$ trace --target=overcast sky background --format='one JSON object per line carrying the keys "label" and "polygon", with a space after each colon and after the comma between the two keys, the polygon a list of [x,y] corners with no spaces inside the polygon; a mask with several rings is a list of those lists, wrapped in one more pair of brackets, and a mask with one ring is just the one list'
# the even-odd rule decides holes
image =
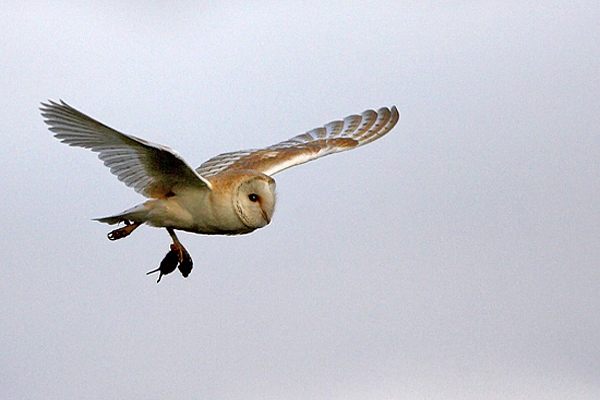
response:
{"label": "overcast sky background", "polygon": [[[592,1],[569,5],[564,2],[338,2],[180,2],[88,2],[87,6],[68,2],[7,1],[0,4],[0,147],[1,157],[0,399],[41,399],[596,399],[600,398],[600,5]],[[144,199],[114,178],[92,152],[62,145],[49,133],[38,112],[39,101],[62,99],[113,128],[176,148],[193,166],[220,152],[265,146],[368,108],[397,105],[403,118],[387,137],[357,150],[332,156],[277,174],[278,202],[272,225],[243,237],[211,237],[180,233],[196,264],[188,280],[174,272],[158,284],[144,273],[157,267],[171,243],[166,230],[144,227],[117,243],[105,239],[111,227],[91,221],[140,203]]]}

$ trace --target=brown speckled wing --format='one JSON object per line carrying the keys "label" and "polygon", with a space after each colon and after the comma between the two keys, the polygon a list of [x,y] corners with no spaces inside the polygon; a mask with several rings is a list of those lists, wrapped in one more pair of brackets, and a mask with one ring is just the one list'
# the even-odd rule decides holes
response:
{"label": "brown speckled wing", "polygon": [[308,162],[327,155],[352,149],[369,143],[385,135],[395,126],[401,116],[395,106],[390,109],[383,107],[377,111],[367,110],[360,115],[352,115],[347,117],[342,121],[333,121],[324,126],[299,135],[287,140],[263,149],[247,150],[221,154],[210,159],[197,168],[196,172],[204,177],[210,177],[226,170],[238,170],[245,169],[259,171],[267,175],[272,175],[290,167]]}

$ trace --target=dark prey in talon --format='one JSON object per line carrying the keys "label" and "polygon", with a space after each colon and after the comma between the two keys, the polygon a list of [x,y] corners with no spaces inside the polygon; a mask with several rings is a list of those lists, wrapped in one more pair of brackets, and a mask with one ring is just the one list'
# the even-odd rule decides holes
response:
{"label": "dark prey in talon", "polygon": [[126,225],[108,233],[109,240],[117,240],[128,236],[142,224],[167,229],[173,241],[171,249],[155,272],[159,272],[159,278],[172,272],[178,267],[184,278],[189,275],[193,266],[192,258],[179,241],[173,230],[181,230],[197,234],[224,235],[246,234],[270,224],[275,206],[275,182],[272,175],[293,166],[302,164],[330,154],[350,150],[372,142],[384,136],[396,125],[400,117],[396,107],[367,110],[360,115],[351,115],[342,120],[335,121],[282,142],[264,148],[224,153],[211,158],[195,169],[171,148],[119,132],[91,118],[63,102],[42,103],[41,113],[54,136],[64,143],[97,152],[98,156],[117,178],[149,200],[117,214],[95,220],[111,225],[122,223]]}
{"label": "dark prey in talon", "polygon": [[187,278],[191,272],[193,268],[193,261],[190,255],[185,248],[182,247],[182,259],[178,266],[178,268],[180,272],[184,278]]}
{"label": "dark prey in talon", "polygon": [[177,267],[180,261],[180,253],[178,249],[177,249],[175,245],[171,245],[171,249],[164,258],[161,262],[159,268],[153,270],[146,273],[147,276],[156,272],[159,272],[157,283],[159,283],[163,275],[167,275],[173,272]]}
{"label": "dark prey in talon", "polygon": [[159,277],[156,283],[159,283],[162,276],[172,273],[178,267],[184,278],[187,278],[193,267],[193,262],[191,257],[187,250],[183,247],[173,229],[167,227],[167,230],[173,240],[173,244],[170,245],[170,250],[162,261],[158,269],[148,272],[147,275],[157,272],[159,272]]}

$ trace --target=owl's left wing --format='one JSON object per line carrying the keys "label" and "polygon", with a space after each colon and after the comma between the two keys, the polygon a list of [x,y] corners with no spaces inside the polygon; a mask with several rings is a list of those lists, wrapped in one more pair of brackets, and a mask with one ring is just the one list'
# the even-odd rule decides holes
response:
{"label": "owl's left wing", "polygon": [[333,121],[325,125],[263,149],[246,150],[220,154],[204,162],[196,171],[200,175],[206,177],[213,176],[225,170],[237,170],[246,169],[259,171],[269,176],[293,166],[305,163],[327,155],[352,149],[369,143],[383,136],[391,130],[400,119],[400,114],[394,105],[391,109],[384,107],[377,111],[367,110],[360,115],[351,115],[340,121]]}
{"label": "owl's left wing", "polygon": [[171,195],[174,189],[182,187],[211,188],[210,182],[200,175],[178,154],[173,149],[119,132],[80,112],[62,101],[58,103],[51,101],[42,104],[41,111],[46,123],[57,139],[71,146],[86,148],[98,153],[98,156],[117,178],[143,195],[150,198],[163,198]]}

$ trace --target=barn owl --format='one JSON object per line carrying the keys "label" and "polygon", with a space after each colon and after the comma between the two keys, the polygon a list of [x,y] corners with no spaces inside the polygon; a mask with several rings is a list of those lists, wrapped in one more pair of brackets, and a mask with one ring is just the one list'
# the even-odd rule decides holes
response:
{"label": "barn owl", "polygon": [[395,126],[400,117],[396,107],[365,111],[360,115],[351,115],[340,121],[335,121],[266,148],[231,152],[214,156],[194,170],[174,149],[133,136],[121,133],[78,111],[62,101],[42,103],[41,113],[56,138],[71,146],[86,148],[98,153],[99,157],[110,170],[123,183],[149,199],[120,213],[94,220],[111,225],[125,224],[107,234],[110,241],[126,237],[142,224],[166,228],[173,242],[159,267],[147,274],[158,272],[158,280],[178,268],[184,278],[190,274],[193,264],[191,256],[178,239],[175,229],[200,234],[236,235],[249,233],[270,223],[275,209],[275,181],[271,176],[283,170],[327,155],[352,149],[381,138]]}

